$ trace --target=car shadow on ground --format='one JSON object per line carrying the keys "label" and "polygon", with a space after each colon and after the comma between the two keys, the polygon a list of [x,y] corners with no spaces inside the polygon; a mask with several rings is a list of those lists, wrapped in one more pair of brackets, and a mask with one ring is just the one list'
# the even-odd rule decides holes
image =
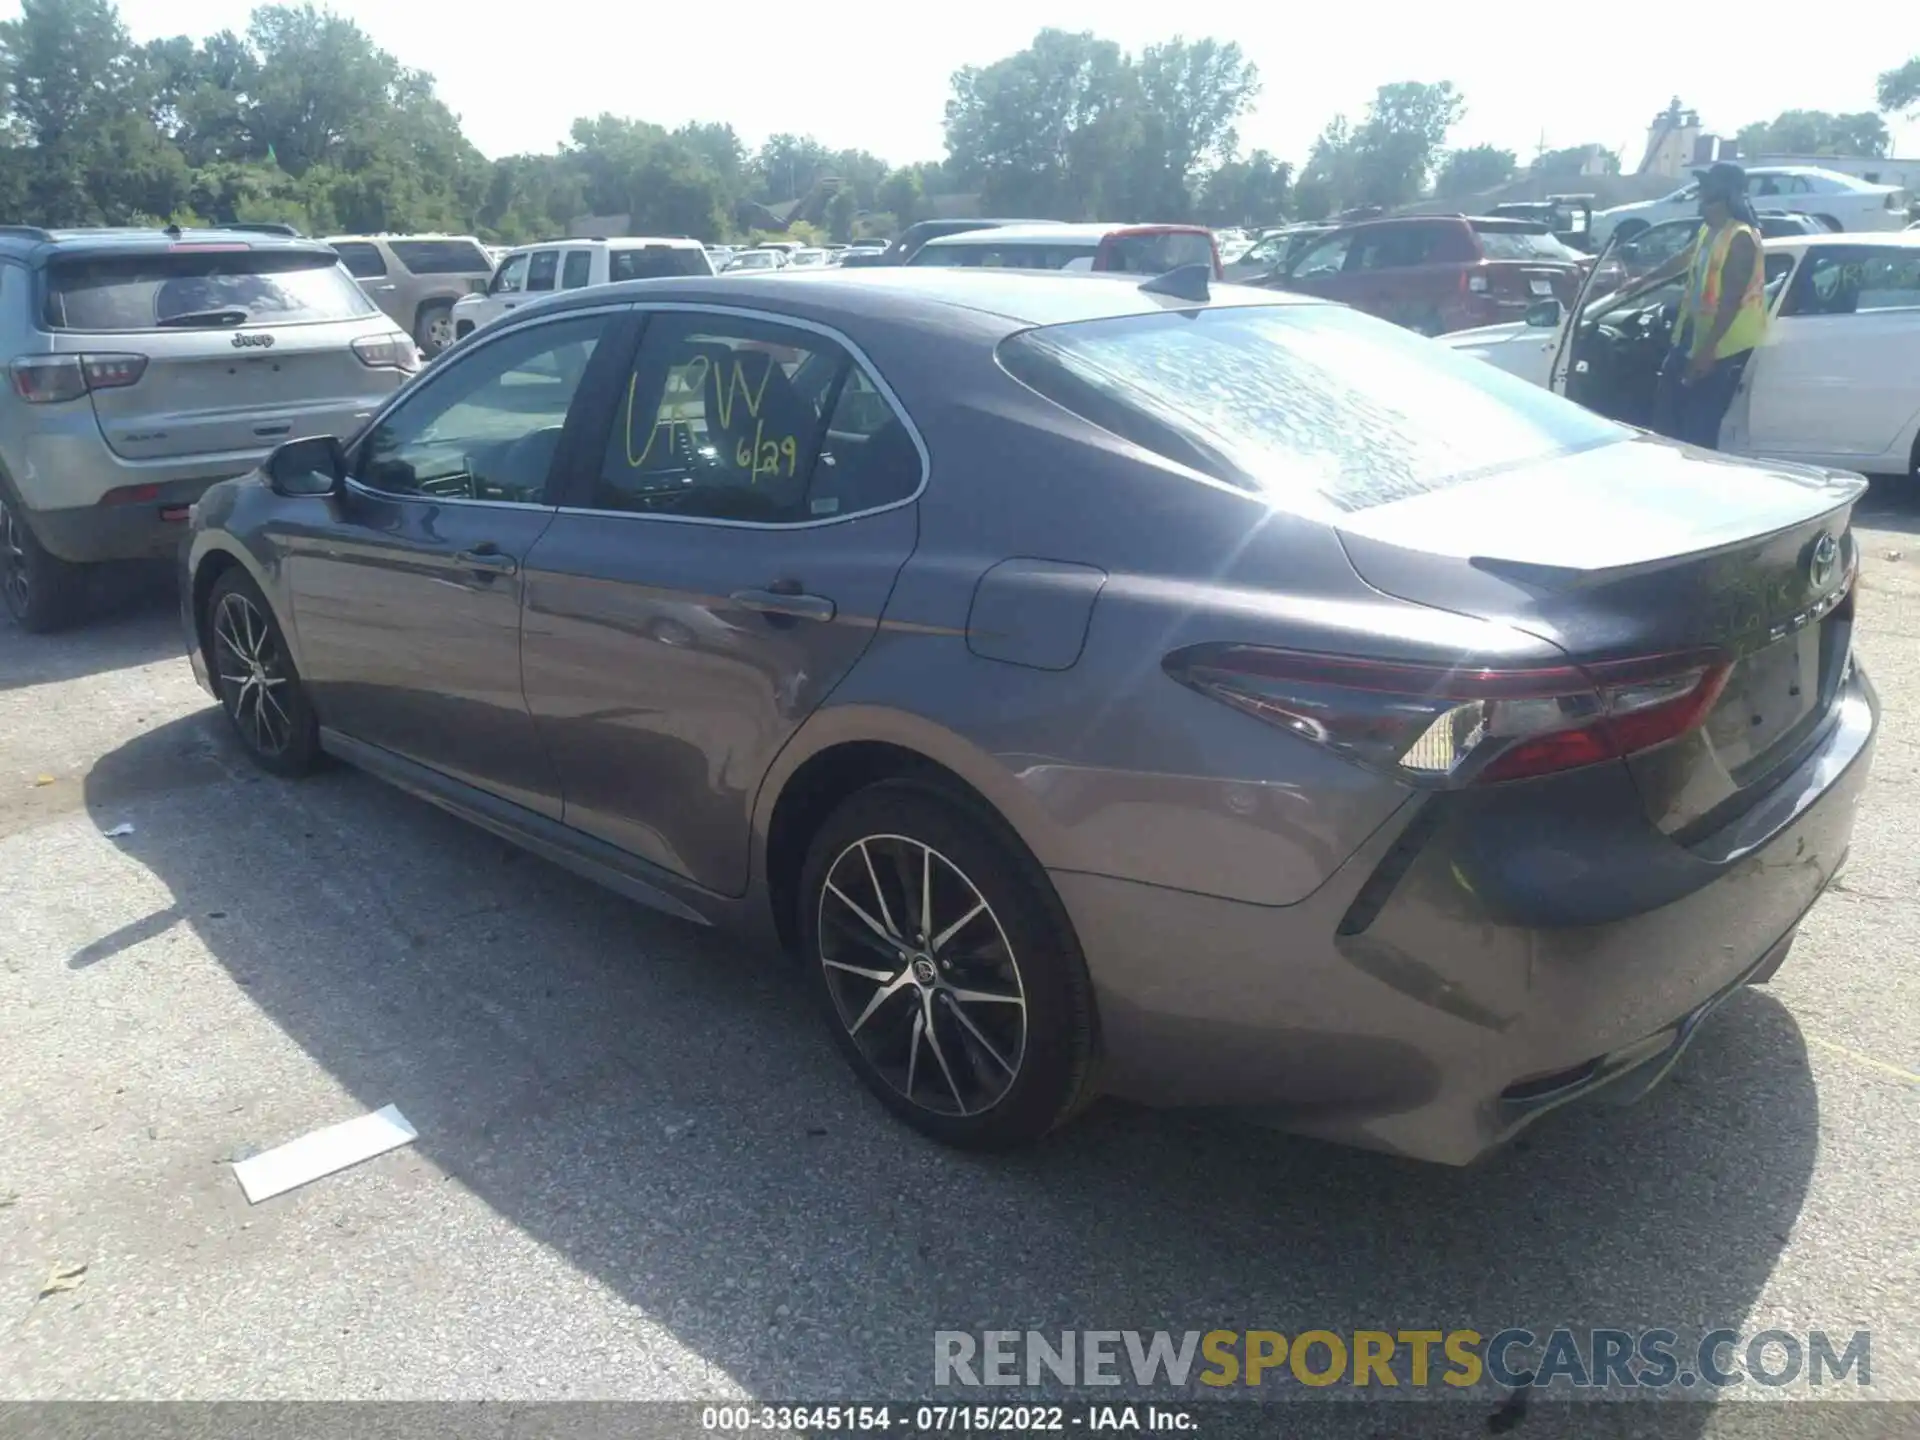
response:
{"label": "car shadow on ground", "polygon": [[[780,1399],[920,1396],[930,1391],[936,1329],[1452,1329],[1742,1326],[1796,1221],[1815,1161],[1819,1109],[1804,1046],[1790,1014],[1762,990],[1737,995],[1704,1031],[1667,1086],[1636,1107],[1553,1116],[1510,1149],[1469,1171],[1434,1168],[1285,1137],[1222,1120],[1105,1105],[1033,1152],[989,1159],[945,1152],[892,1123],[843,1070],[795,969],[634,906],[345,767],[293,784],[255,775],[210,709],[143,734],[98,761],[85,787],[91,818],[104,830],[141,806],[138,831],[119,843],[171,891],[171,908],[90,945],[70,963],[97,966],[181,914],[266,1015],[369,1108],[395,1101],[420,1130],[419,1151],[493,1209],[659,1323],[754,1394]],[[1661,1434],[1700,1434],[1709,1406],[1665,1406]]]}
{"label": "car shadow on ground", "polygon": [[177,588],[171,570],[158,567],[101,567],[101,573],[90,578],[85,608],[73,627],[49,635],[28,634],[0,615],[0,692],[72,680],[185,655]]}
{"label": "car shadow on ground", "polygon": [[1870,490],[1854,511],[1854,525],[1863,528],[1920,536],[1920,480],[1902,476],[1876,476],[1870,478]]}

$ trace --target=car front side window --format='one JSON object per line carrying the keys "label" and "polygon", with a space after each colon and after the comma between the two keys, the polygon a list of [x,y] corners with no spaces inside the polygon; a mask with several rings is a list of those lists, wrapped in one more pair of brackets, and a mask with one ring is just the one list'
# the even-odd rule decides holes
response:
{"label": "car front side window", "polygon": [[1352,237],[1345,235],[1333,237],[1315,246],[1304,253],[1291,272],[1292,278],[1299,279],[1323,277],[1340,273],[1345,264]]}
{"label": "car front side window", "polygon": [[402,497],[545,504],[548,477],[570,406],[609,318],[605,315],[574,316],[516,330],[468,353],[385,415],[359,446],[352,468],[356,481],[368,489]]}
{"label": "car front side window", "polygon": [[768,524],[794,524],[849,515],[904,499],[917,489],[923,466],[910,434],[884,394],[842,347],[822,335],[748,318],[667,313],[651,321],[608,438],[592,505],[595,509]]}
{"label": "car front side window", "polygon": [[527,254],[523,253],[507,258],[499,267],[489,287],[489,293],[494,295],[519,293],[524,291],[529,258]]}

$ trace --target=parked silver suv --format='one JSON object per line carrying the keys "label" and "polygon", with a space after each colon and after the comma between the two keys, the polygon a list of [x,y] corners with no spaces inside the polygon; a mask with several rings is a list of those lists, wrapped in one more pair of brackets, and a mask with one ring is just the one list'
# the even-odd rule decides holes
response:
{"label": "parked silver suv", "polygon": [[328,240],[369,298],[412,335],[428,358],[436,356],[455,339],[452,316],[454,303],[468,294],[486,292],[496,264],[480,242],[471,236],[428,235],[328,236]]}
{"label": "parked silver suv", "polygon": [[250,471],[282,439],[313,434],[351,435],[421,363],[416,345],[363,295],[331,249],[320,242],[262,230],[54,230],[0,225],[0,354],[11,384],[0,397],[0,593],[10,617],[28,630],[51,630],[75,618],[91,563],[168,556],[183,535],[189,506],[215,481]]}

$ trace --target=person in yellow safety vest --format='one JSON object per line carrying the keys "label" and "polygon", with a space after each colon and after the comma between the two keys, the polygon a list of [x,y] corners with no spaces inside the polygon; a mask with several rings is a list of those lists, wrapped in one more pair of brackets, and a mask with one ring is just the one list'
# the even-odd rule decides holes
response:
{"label": "person in yellow safety vest", "polygon": [[1636,292],[1648,290],[1685,274],[1687,283],[1670,350],[1660,372],[1650,428],[1670,438],[1717,450],[1721,423],[1734,398],[1750,355],[1765,336],[1767,321],[1762,244],[1756,217],[1746,197],[1747,177],[1741,166],[1723,161],[1696,173],[1702,227],[1690,246],[1631,287]]}

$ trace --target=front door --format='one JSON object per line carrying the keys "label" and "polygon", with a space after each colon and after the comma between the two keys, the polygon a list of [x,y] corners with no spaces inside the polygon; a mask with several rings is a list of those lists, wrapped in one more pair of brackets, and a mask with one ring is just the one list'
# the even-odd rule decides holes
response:
{"label": "front door", "polygon": [[1779,307],[1765,344],[1750,366],[1746,450],[1757,455],[1830,457],[1872,461],[1887,454],[1905,434],[1920,405],[1920,250],[1891,246],[1810,246]]}
{"label": "front door", "polygon": [[350,480],[327,520],[290,539],[287,560],[303,674],[324,725],[552,816],[560,814],[558,785],[532,726],[520,681],[520,615],[526,557],[554,517],[548,487],[572,404],[599,344],[620,311],[568,315],[503,332],[448,362],[385,413],[350,455]]}
{"label": "front door", "polygon": [[747,886],[750,812],[761,781],[783,744],[856,662],[873,637],[896,576],[917,541],[915,504],[926,466],[919,441],[879,379],[828,334],[741,312],[655,310],[604,423],[605,444],[581,446],[557,517],[530,558],[524,649],[527,699],[565,791],[565,822],[721,894],[741,894]]}

